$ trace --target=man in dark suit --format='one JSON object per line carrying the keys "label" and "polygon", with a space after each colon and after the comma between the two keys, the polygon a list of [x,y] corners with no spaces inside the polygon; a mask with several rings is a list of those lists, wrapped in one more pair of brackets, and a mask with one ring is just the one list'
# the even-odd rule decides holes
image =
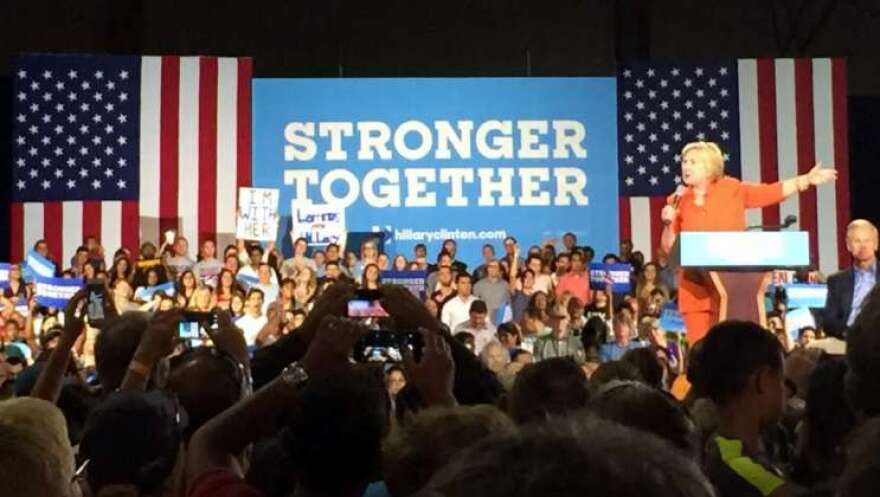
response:
{"label": "man in dark suit", "polygon": [[878,230],[870,221],[859,219],[851,222],[847,228],[846,238],[847,248],[853,259],[853,266],[830,276],[827,281],[828,291],[824,314],[823,327],[827,334],[841,338],[845,337],[847,328],[852,325],[861,310],[864,299],[880,278],[877,261],[878,239]]}

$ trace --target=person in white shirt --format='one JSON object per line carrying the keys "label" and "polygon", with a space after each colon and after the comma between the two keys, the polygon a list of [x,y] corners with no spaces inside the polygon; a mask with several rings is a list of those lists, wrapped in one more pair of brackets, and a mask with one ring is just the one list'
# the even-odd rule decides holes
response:
{"label": "person in white shirt", "polygon": [[482,353],[483,349],[490,343],[497,341],[496,332],[496,327],[489,322],[487,318],[488,312],[487,306],[485,302],[481,300],[474,300],[470,306],[468,320],[457,325],[453,330],[453,335],[463,331],[474,335],[474,353],[478,355]]}
{"label": "person in white shirt", "polygon": [[254,346],[256,337],[268,320],[262,312],[264,297],[263,292],[258,288],[253,288],[248,291],[245,303],[244,315],[234,322],[243,331],[245,340],[248,346]]}
{"label": "person in white shirt", "polygon": [[466,273],[459,273],[456,278],[457,291],[449,300],[444,303],[441,312],[441,321],[452,330],[461,323],[467,321],[470,316],[470,306],[476,299],[472,294],[472,285],[471,276]]}

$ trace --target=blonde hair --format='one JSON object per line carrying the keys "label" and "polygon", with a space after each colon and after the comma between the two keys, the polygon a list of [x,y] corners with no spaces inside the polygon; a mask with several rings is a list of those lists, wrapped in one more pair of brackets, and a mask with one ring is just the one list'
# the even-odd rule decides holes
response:
{"label": "blonde hair", "polygon": [[700,151],[704,153],[704,163],[707,171],[710,177],[713,181],[718,179],[724,175],[724,159],[723,154],[719,146],[715,142],[697,141],[686,144],[681,151],[682,161],[688,152],[695,151]]}
{"label": "blonde hair", "polygon": [[40,497],[52,497],[68,495],[74,471],[74,456],[68,437],[65,419],[60,410],[49,402],[31,397],[22,397],[0,402],[0,477],[7,495],[14,495]]}

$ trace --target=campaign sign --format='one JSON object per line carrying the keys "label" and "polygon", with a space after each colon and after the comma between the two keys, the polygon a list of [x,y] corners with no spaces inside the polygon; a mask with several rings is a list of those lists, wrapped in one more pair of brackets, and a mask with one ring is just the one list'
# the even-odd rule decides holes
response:
{"label": "campaign sign", "polygon": [[46,277],[38,275],[35,278],[36,282],[35,293],[35,299],[38,304],[47,307],[60,309],[64,307],[69,299],[83,287],[83,280],[80,278],[64,278]]}
{"label": "campaign sign", "polygon": [[827,285],[823,284],[788,284],[784,286],[786,293],[788,308],[799,308],[803,307],[810,308],[824,308],[826,303],[828,290]]}
{"label": "campaign sign", "polygon": [[291,239],[305,238],[310,247],[324,248],[331,243],[336,243],[341,247],[345,247],[346,233],[346,225],[345,208],[339,205],[309,204],[300,204],[294,201],[291,210],[293,217]]}
{"label": "campaign sign", "polygon": [[435,255],[444,239],[456,239],[463,262],[477,264],[482,244],[491,243],[500,251],[504,237],[512,234],[524,248],[571,231],[601,254],[618,249],[618,215],[616,85],[614,78],[387,78],[379,79],[253,79],[253,186],[280,189],[281,223],[280,245],[286,253],[291,249],[288,234],[295,223],[293,208],[313,203],[344,208],[348,231],[386,231],[392,233],[396,252],[411,255],[414,244],[425,243]]}
{"label": "campaign sign", "polygon": [[659,323],[660,327],[666,332],[675,333],[686,333],[686,327],[682,316],[674,303],[670,303],[662,308]]}
{"label": "campaign sign", "polygon": [[9,275],[11,264],[7,263],[0,263],[0,289],[9,288],[9,280],[10,276]]}
{"label": "campaign sign", "polygon": [[418,298],[424,299],[426,294],[426,281],[427,271],[382,271],[380,275],[382,283],[399,285],[405,287]]}
{"label": "campaign sign", "polygon": [[278,212],[279,190],[270,188],[253,188],[241,187],[239,191],[239,202],[236,227],[236,237],[240,239],[264,241],[271,241],[276,239],[278,235]]}
{"label": "campaign sign", "polygon": [[630,290],[630,280],[632,272],[632,265],[624,263],[609,264],[601,263],[594,263],[590,265],[590,287],[594,289],[604,289],[609,283],[613,283],[613,293],[628,293]]}
{"label": "campaign sign", "polygon": [[173,282],[169,282],[167,283],[158,285],[151,287],[141,287],[135,292],[134,299],[140,301],[148,301],[152,300],[155,294],[160,292],[172,297],[176,292],[175,286]]}

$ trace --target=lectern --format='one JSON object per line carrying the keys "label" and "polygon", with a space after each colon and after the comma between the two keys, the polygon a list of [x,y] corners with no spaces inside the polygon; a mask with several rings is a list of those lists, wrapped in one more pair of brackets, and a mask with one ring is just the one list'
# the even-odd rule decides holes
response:
{"label": "lectern", "polygon": [[771,271],[778,269],[801,269],[809,266],[809,233],[800,231],[744,231],[740,232],[681,232],[677,239],[679,264],[684,271],[692,272],[709,281],[719,298],[718,320],[722,321],[728,319],[749,320],[767,326],[764,305],[764,296],[771,277]]}

